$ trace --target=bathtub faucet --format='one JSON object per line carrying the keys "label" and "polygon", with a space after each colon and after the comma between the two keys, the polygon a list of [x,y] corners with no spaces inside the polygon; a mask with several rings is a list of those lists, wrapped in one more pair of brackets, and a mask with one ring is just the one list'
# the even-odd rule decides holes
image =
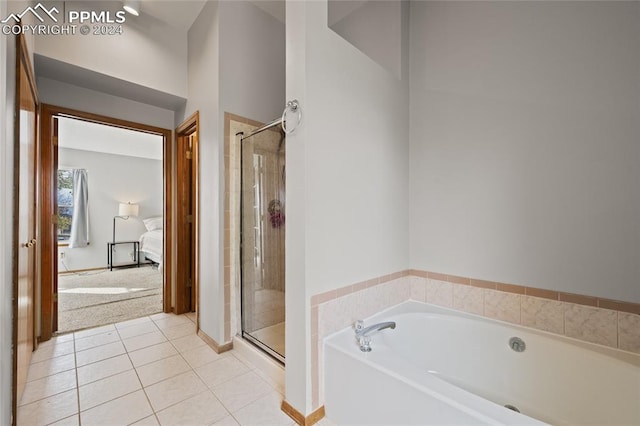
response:
{"label": "bathtub faucet", "polygon": [[371,352],[371,339],[370,334],[383,330],[387,328],[396,329],[396,323],[392,321],[378,323],[364,328],[364,323],[362,320],[358,320],[354,323],[355,335],[358,341],[361,351],[366,352]]}

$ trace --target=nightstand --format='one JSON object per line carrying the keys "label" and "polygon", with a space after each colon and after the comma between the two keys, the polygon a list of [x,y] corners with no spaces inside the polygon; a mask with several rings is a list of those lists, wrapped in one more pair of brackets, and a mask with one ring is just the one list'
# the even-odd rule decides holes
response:
{"label": "nightstand", "polygon": [[[107,261],[110,272],[115,268],[128,267],[134,266],[138,267],[140,266],[139,245],[139,241],[119,241],[115,242],[107,242]],[[122,244],[129,244],[133,245],[133,256],[134,258],[133,263],[122,264],[116,265],[113,264],[113,252],[116,245],[120,245]]]}

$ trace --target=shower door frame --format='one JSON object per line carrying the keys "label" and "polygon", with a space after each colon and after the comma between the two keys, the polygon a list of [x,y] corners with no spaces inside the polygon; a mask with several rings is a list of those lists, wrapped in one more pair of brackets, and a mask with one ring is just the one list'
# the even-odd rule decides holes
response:
{"label": "shower door frame", "polygon": [[[242,135],[240,139],[240,219],[239,223],[240,237],[240,242],[239,246],[240,252],[240,263],[239,267],[240,285],[241,336],[246,340],[285,366],[285,356],[279,353],[260,340],[250,334],[250,332],[245,331],[245,307],[244,284],[244,240],[243,236],[244,230],[244,192],[243,188],[244,180],[243,166],[244,156],[244,142],[245,140],[262,132],[273,128],[279,125],[282,127],[282,119],[277,119],[253,131],[247,135]],[[285,146],[285,160],[286,158],[286,144]],[[286,143],[286,134],[285,136],[285,145]],[[286,188],[285,190],[285,198],[286,196]]]}

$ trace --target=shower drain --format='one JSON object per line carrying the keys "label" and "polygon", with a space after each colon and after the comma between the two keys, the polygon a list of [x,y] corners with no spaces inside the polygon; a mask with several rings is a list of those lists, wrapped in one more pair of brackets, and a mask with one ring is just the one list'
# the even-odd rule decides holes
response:
{"label": "shower drain", "polygon": [[507,404],[505,405],[504,406],[504,407],[510,410],[520,413],[520,410],[516,407],[512,405],[508,404]]}
{"label": "shower drain", "polygon": [[525,343],[521,338],[517,337],[511,337],[509,341],[509,345],[512,350],[516,352],[521,352],[525,351],[526,347]]}

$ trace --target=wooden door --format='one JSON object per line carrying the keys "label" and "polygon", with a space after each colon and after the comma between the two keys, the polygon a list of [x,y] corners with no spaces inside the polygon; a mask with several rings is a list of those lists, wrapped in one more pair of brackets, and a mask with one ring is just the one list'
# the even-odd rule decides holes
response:
{"label": "wooden door", "polygon": [[177,129],[176,182],[177,222],[176,243],[177,247],[176,260],[176,289],[175,312],[179,314],[197,310],[198,276],[197,256],[198,238],[197,232],[198,210],[198,146],[197,115],[194,115]]}
{"label": "wooden door", "polygon": [[13,294],[14,324],[13,328],[14,366],[14,402],[13,409],[15,410],[25,386],[32,353],[36,346],[34,312],[35,265],[37,240],[36,231],[36,162],[38,145],[37,140],[38,100],[31,65],[24,38],[20,35],[17,39],[16,58],[16,103],[14,153],[14,245],[13,280],[14,290]]}

